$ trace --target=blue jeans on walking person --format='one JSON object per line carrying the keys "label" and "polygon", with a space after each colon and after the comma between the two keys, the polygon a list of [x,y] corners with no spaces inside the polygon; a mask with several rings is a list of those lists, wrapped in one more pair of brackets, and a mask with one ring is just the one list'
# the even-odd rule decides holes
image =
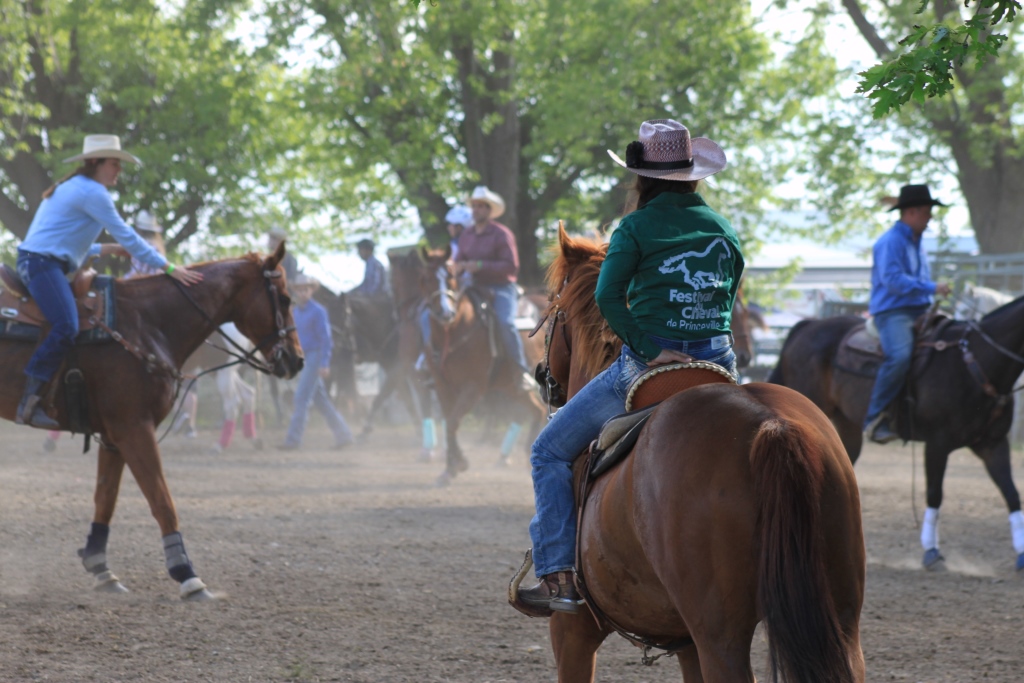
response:
{"label": "blue jeans on walking person", "polygon": [[518,310],[518,291],[515,283],[508,283],[503,285],[485,286],[494,294],[493,311],[498,321],[503,343],[511,359],[528,373],[522,340],[515,326],[515,320]]}
{"label": "blue jeans on walking person", "polygon": [[73,347],[79,324],[79,317],[73,294],[66,276],[69,267],[67,263],[54,257],[18,250],[17,269],[19,276],[28,289],[44,316],[51,325],[50,331],[35,351],[24,371],[26,375],[44,382],[49,381],[59,369],[69,350]]}
{"label": "blue jeans on walking person", "polygon": [[865,429],[895,400],[903,385],[910,367],[914,344],[913,324],[928,308],[924,307],[907,307],[892,309],[874,315],[874,324],[878,331],[884,358],[877,374],[864,424]]}
{"label": "blue jeans on walking person", "polygon": [[346,445],[354,441],[351,430],[330,399],[319,373],[322,364],[324,350],[314,350],[305,352],[305,364],[299,376],[294,399],[294,410],[289,426],[285,443],[292,446],[297,446],[301,444],[307,420],[310,405],[314,404],[325,419],[334,437],[335,445]]}
{"label": "blue jeans on walking person", "polygon": [[[537,577],[572,569],[575,560],[576,520],[575,500],[572,482],[572,464],[596,436],[607,420],[624,412],[625,400],[630,383],[648,369],[646,363],[628,348],[624,346],[621,354],[609,367],[592,380],[555,414],[538,436],[532,448],[531,457],[536,513],[529,527]],[[687,346],[680,342],[654,337],[655,341],[664,348],[675,348],[701,360],[714,362],[726,368],[735,376],[735,356],[730,345],[713,349],[701,342]]]}

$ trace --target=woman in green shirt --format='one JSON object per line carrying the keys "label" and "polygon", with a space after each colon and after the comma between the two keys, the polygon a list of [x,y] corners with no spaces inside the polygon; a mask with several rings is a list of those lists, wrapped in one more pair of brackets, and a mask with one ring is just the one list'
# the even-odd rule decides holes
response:
{"label": "woman in green shirt", "polygon": [[612,235],[595,294],[597,304],[612,329],[624,342],[620,357],[559,410],[534,442],[531,459],[537,511],[530,528],[538,585],[519,589],[519,599],[537,611],[576,612],[580,603],[571,578],[575,552],[576,524],[571,465],[608,419],[623,412],[628,384],[650,367],[671,362],[699,359],[714,362],[736,374],[730,327],[731,311],[744,266],[738,238],[729,222],[709,208],[697,191],[699,180],[726,168],[725,154],[717,144],[706,138],[691,138],[686,127],[672,119],[643,122],[638,140],[627,146],[625,162],[609,151],[614,161],[637,175],[634,190],[637,206],[623,218]]}

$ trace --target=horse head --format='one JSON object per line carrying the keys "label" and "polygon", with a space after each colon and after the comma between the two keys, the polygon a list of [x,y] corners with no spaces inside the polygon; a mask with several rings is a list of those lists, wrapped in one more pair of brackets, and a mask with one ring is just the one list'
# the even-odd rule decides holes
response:
{"label": "horse head", "polygon": [[547,287],[549,294],[549,305],[544,314],[548,321],[544,370],[552,398],[559,390],[567,399],[612,362],[621,349],[621,342],[607,325],[594,301],[593,294],[608,245],[588,238],[569,236],[560,223],[559,232],[559,245],[547,274]]}
{"label": "horse head", "polygon": [[283,241],[270,256],[263,260],[253,254],[246,258],[251,267],[245,268],[241,277],[242,284],[235,298],[235,314],[232,320],[241,333],[247,337],[266,361],[273,375],[283,378],[291,378],[301,370],[304,361],[291,310],[291,299],[288,293],[284,271],[280,264],[285,254],[285,246]]}

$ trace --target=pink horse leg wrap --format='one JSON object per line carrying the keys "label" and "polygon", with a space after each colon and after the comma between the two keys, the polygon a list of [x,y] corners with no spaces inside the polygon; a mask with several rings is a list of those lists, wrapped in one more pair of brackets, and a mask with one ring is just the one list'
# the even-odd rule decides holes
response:
{"label": "pink horse leg wrap", "polygon": [[253,439],[256,435],[256,427],[255,414],[252,412],[247,412],[242,417],[243,435],[248,439]]}
{"label": "pink horse leg wrap", "polygon": [[222,427],[222,430],[219,441],[220,446],[225,449],[230,445],[235,429],[236,424],[235,420],[225,420]]}

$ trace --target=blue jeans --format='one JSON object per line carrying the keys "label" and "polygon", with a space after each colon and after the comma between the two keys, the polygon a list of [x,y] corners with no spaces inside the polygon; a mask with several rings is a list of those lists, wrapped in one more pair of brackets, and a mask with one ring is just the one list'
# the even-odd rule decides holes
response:
{"label": "blue jeans", "polygon": [[884,357],[877,374],[864,424],[865,428],[885,410],[899,394],[908,373],[912,357],[914,344],[913,326],[916,319],[926,311],[928,307],[907,307],[893,309],[874,315],[874,323],[878,330]]}
{"label": "blue jeans", "polygon": [[515,320],[518,308],[518,291],[514,283],[508,283],[503,285],[491,286],[485,286],[494,294],[493,311],[499,323],[499,328],[503,343],[512,361],[518,364],[523,370],[527,372],[523,343],[518,331],[515,326]]}
{"label": "blue jeans", "polygon": [[350,428],[331,402],[319,373],[324,356],[323,349],[305,352],[305,364],[299,376],[294,399],[294,409],[285,440],[287,444],[297,446],[301,443],[307,420],[310,405],[314,404],[323,416],[332,432],[337,445],[349,444],[354,440]]}
{"label": "blue jeans", "polygon": [[[592,380],[555,414],[538,436],[532,448],[531,457],[536,513],[530,525],[530,532],[536,576],[541,577],[557,571],[571,570],[575,562],[576,514],[572,477],[572,464],[596,436],[607,420],[624,412],[625,399],[630,383],[647,369],[646,363],[624,345],[621,355],[609,367]],[[685,351],[696,358],[716,362],[735,374],[735,356],[730,345],[717,350],[692,348]],[[661,344],[677,346],[668,340],[655,339]]]}
{"label": "blue jeans", "polygon": [[79,324],[78,312],[71,288],[65,276],[69,267],[66,262],[53,257],[18,250],[17,271],[52,328],[35,351],[24,371],[26,375],[44,382],[48,381],[56,374],[69,350],[73,347]]}
{"label": "blue jeans", "polygon": [[420,311],[418,318],[419,325],[425,349],[430,349],[431,345],[431,334],[430,309],[424,304]]}

